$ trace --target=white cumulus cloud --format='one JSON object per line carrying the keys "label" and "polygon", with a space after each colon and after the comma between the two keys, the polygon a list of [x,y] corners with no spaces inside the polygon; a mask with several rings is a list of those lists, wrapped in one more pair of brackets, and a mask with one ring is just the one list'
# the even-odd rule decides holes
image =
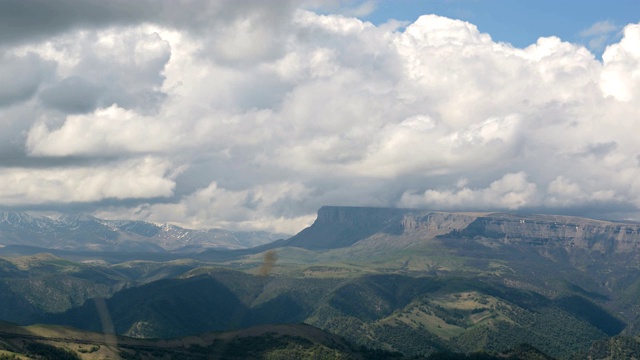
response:
{"label": "white cumulus cloud", "polygon": [[[3,34],[0,67],[0,179],[5,185],[0,192],[0,204],[6,207],[55,206],[80,203],[97,214],[173,222],[192,227],[223,227],[294,232],[307,225],[321,205],[405,206],[447,209],[566,211],[604,217],[610,213],[630,218],[640,217],[640,151],[637,146],[640,81],[640,24],[627,24],[619,41],[607,47],[600,61],[584,46],[545,36],[523,49],[495,41],[471,23],[428,14],[403,28],[390,24],[376,26],[348,15],[349,2],[306,2],[303,10],[290,1],[256,2],[159,1],[154,8],[127,11],[127,2],[110,2],[104,20],[92,23],[95,4],[88,1],[64,22],[31,26],[29,32]],[[612,27],[604,23],[585,32],[584,37],[606,33]],[[353,13],[369,12],[376,2],[363,2]],[[313,9],[330,9],[334,6],[342,14],[316,13]]]}

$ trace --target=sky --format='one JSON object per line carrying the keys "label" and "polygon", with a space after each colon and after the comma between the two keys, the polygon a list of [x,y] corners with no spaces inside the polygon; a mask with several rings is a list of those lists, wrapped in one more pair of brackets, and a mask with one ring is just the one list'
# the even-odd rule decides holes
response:
{"label": "sky", "polygon": [[640,2],[633,0],[409,0],[387,1],[312,0],[243,1],[167,0],[0,0],[0,210],[37,212],[48,214],[85,213],[108,219],[132,219],[175,224],[190,228],[225,228],[235,230],[262,230],[292,234],[311,224],[322,205],[401,207],[441,210],[516,211],[578,215],[605,219],[640,220]]}

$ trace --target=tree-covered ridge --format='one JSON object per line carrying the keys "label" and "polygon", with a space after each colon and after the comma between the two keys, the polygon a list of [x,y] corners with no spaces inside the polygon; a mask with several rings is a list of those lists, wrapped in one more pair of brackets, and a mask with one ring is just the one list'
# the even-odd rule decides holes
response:
{"label": "tree-covered ridge", "polygon": [[[561,356],[588,349],[593,341],[606,338],[622,322],[588,299],[576,294],[569,297],[550,298],[534,292],[510,287],[484,279],[453,276],[413,276],[397,274],[358,275],[335,278],[294,277],[282,274],[265,276],[215,267],[204,267],[189,271],[177,277],[159,280],[121,290],[103,302],[117,334],[143,338],[171,338],[213,331],[222,331],[264,324],[305,322],[344,337],[356,345],[399,352],[409,356],[427,356],[435,352],[453,350],[465,352],[490,351],[501,352],[522,343],[530,343],[550,355]],[[42,316],[42,322],[67,325],[94,331],[103,331],[101,301],[88,300],[83,305],[61,313]]]}

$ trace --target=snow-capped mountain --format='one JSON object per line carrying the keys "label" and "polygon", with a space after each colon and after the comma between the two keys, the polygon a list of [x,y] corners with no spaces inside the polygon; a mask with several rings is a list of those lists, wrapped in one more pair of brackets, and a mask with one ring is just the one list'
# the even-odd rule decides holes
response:
{"label": "snow-capped mountain", "polygon": [[68,250],[161,252],[165,251],[186,252],[197,252],[208,248],[231,249],[243,249],[268,243],[288,236],[284,234],[275,234],[264,232],[244,232],[219,229],[193,230],[167,224],[158,224],[141,221],[117,220],[103,220],[88,215],[64,216],[57,218],[33,215],[22,212],[0,212],[0,245],[25,245],[53,249]]}

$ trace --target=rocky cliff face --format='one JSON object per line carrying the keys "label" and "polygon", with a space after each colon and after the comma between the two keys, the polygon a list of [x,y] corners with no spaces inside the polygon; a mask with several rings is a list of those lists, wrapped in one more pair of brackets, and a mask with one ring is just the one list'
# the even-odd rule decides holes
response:
{"label": "rocky cliff face", "polygon": [[347,207],[325,206],[320,208],[314,225],[333,225],[338,224],[350,226],[367,227],[375,227],[379,228],[382,226],[387,225],[391,222],[395,221],[400,217],[406,214],[410,214],[413,210],[406,209],[384,208],[360,207]]}
{"label": "rocky cliff face", "polygon": [[424,234],[425,237],[432,238],[438,236],[445,235],[468,227],[471,223],[477,219],[479,214],[475,213],[457,213],[435,212],[413,211],[405,214],[401,222],[403,231],[405,233],[419,232]]}
{"label": "rocky cliff face", "polygon": [[398,238],[404,235],[429,239],[455,231],[461,230],[477,219],[477,215],[464,213],[448,213],[427,211],[423,210],[361,207],[347,207],[325,206],[318,211],[318,216],[313,225],[288,240],[287,245],[311,249],[328,249],[346,247],[353,245],[377,234],[382,234]]}
{"label": "rocky cliff face", "polygon": [[458,232],[452,232],[451,236],[474,237],[481,237],[507,243],[523,243],[536,246],[559,246],[571,250],[579,249],[607,254],[636,253],[640,251],[640,224],[618,223],[573,217],[542,215],[494,214],[490,214],[476,219],[466,227]]}
{"label": "rocky cliff face", "polygon": [[381,232],[394,237],[384,237],[386,241],[399,241],[403,236],[410,237],[415,241],[433,239],[437,237],[476,240],[488,246],[513,245],[560,247],[569,252],[581,251],[596,252],[603,254],[640,254],[640,224],[619,223],[567,216],[491,213],[437,212],[424,210],[354,207],[339,207],[325,206],[319,210],[317,219],[314,224],[289,240],[288,245],[312,249],[327,249],[349,246]]}
{"label": "rocky cliff face", "polygon": [[346,207],[324,206],[319,210],[316,222],[288,240],[284,245],[316,250],[348,247],[359,241],[380,232],[385,233],[402,233],[403,229],[401,223],[404,216],[412,212],[412,210],[404,209],[357,207]]}

